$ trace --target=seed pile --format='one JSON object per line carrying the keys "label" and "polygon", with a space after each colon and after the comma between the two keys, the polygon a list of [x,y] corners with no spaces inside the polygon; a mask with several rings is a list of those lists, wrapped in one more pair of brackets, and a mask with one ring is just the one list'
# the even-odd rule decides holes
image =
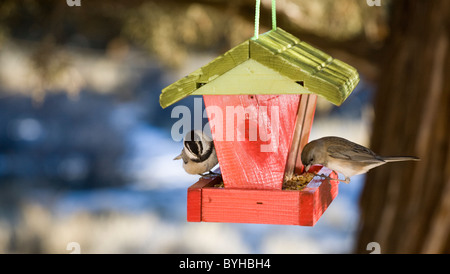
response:
{"label": "seed pile", "polygon": [[312,179],[315,175],[316,174],[310,173],[305,173],[298,175],[299,174],[295,174],[290,178],[285,178],[285,180],[283,184],[283,189],[286,190],[300,190],[304,188]]}
{"label": "seed pile", "polygon": [[[292,175],[290,178],[285,178],[282,188],[284,190],[300,190],[304,188],[313,178],[316,174],[310,173],[304,173],[299,175],[297,174]],[[214,185],[215,188],[224,188],[224,184],[222,180],[221,182]]]}

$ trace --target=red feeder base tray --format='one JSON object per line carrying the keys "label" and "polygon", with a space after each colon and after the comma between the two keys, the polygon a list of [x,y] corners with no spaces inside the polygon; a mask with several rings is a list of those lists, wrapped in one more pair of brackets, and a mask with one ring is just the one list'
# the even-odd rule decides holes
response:
{"label": "red feeder base tray", "polygon": [[[314,177],[303,190],[266,190],[252,189],[218,188],[213,186],[222,181],[221,175],[201,178],[197,183],[188,188],[187,199],[187,221],[192,222],[217,222],[270,224],[287,225],[314,226],[315,224],[337,195],[338,191],[338,181],[334,180],[324,179],[318,176]],[[324,167],[316,166],[311,168],[313,172],[331,177],[330,178],[337,179],[338,175],[333,171]]]}

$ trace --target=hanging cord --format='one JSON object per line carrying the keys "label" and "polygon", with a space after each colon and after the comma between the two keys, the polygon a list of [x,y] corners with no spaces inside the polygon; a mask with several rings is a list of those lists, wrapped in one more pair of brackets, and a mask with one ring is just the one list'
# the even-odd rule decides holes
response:
{"label": "hanging cord", "polygon": [[[258,39],[259,35],[259,29],[260,13],[260,9],[261,3],[260,5],[261,0],[256,0],[255,15],[255,22],[254,39]],[[276,30],[277,29],[276,18],[276,0],[272,0],[272,9],[271,7],[272,15],[272,30]]]}
{"label": "hanging cord", "polygon": [[277,29],[276,14],[276,0],[272,0],[272,30],[276,30]]}
{"label": "hanging cord", "polygon": [[255,17],[255,22],[254,39],[258,39],[259,33],[259,27],[260,9],[260,0],[256,0]]}

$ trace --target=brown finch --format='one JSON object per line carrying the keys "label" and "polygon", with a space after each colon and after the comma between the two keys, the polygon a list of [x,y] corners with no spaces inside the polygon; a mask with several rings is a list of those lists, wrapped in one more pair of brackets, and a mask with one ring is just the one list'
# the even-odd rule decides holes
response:
{"label": "brown finch", "polygon": [[373,151],[365,147],[342,138],[338,137],[328,136],[312,141],[304,147],[301,155],[301,159],[306,171],[313,165],[321,165],[340,173],[345,176],[345,183],[349,183],[352,176],[365,173],[371,169],[389,162],[406,161],[417,161],[421,159],[409,156],[395,157],[388,157],[376,155]]}

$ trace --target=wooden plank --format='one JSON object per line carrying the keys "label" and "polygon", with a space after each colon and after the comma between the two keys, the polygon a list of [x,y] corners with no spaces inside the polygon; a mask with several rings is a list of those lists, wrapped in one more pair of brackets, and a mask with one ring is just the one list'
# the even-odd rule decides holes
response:
{"label": "wooden plank", "polygon": [[302,95],[301,98],[297,114],[296,122],[290,149],[288,155],[285,173],[285,177],[290,178],[293,174],[295,172],[299,174],[303,172],[303,165],[301,161],[301,153],[303,148],[308,141],[311,129],[315,111],[317,95]]}
{"label": "wooden plank", "polygon": [[[336,59],[291,35],[280,28],[276,29],[260,35],[258,39],[250,39],[235,47],[206,65],[162,90],[160,97],[160,105],[164,108],[192,94],[202,95],[207,94],[252,94],[251,87],[256,84],[254,93],[281,94],[298,92],[305,93],[303,89],[296,90],[295,82],[307,80],[309,92],[321,95],[333,104],[340,105],[349,95],[359,82],[359,76],[356,69],[345,63]],[[268,85],[263,76],[260,80],[251,80],[256,82],[248,85],[249,78],[234,76],[236,80],[226,79],[219,81],[214,81],[220,78],[226,73],[234,69],[239,72],[241,68],[236,68],[248,60],[256,61],[274,72],[273,76],[278,79],[280,74],[290,80],[285,83],[279,80],[273,89],[263,89]],[[241,91],[236,88],[226,89],[228,85],[234,86],[241,85],[248,88]],[[258,90],[258,85],[265,87]],[[289,88],[282,86],[286,84]]]}
{"label": "wooden plank", "polygon": [[309,95],[306,104],[305,114],[303,118],[303,124],[301,132],[300,140],[298,145],[296,161],[295,167],[295,171],[299,174],[303,172],[303,164],[301,161],[301,154],[304,147],[308,142],[314,118],[316,106],[317,99],[317,95]]}
{"label": "wooden plank", "polygon": [[[317,175],[301,192],[300,204],[299,225],[304,226],[314,226],[315,224],[338,194],[338,183],[340,182],[321,178]],[[331,178],[338,179],[337,173],[336,173],[326,168],[322,168],[321,166],[316,166],[311,169],[311,172],[314,172],[328,176]]]}
{"label": "wooden plank", "polygon": [[[300,95],[229,95],[223,96],[205,95],[204,99],[218,159],[226,188],[255,189],[281,189],[286,165],[287,155],[291,146],[292,139],[300,97]],[[215,113],[214,109],[220,109],[221,117]]]}
{"label": "wooden plank", "polygon": [[305,80],[306,82],[310,78],[310,74],[314,72],[314,71],[310,66],[306,65],[308,61],[306,57],[300,61],[304,62],[305,66],[301,67],[295,63],[290,62],[278,54],[278,51],[274,50],[272,51],[268,48],[255,41],[251,41],[250,46],[250,58],[257,61],[262,64],[268,67],[273,68],[277,68],[278,72],[294,81],[300,81]]}
{"label": "wooden plank", "polygon": [[253,223],[268,224],[276,224],[299,225],[299,193],[277,190],[260,190],[238,189],[204,189],[202,195],[203,202],[202,207],[202,220],[209,222]]}
{"label": "wooden plank", "polygon": [[247,40],[218,57],[208,64],[202,68],[202,74],[199,79],[200,83],[208,83],[215,79],[249,59],[249,41]]}
{"label": "wooden plank", "polygon": [[[196,203],[196,212],[200,212],[201,216],[198,218],[188,218],[188,221],[220,222],[274,224],[287,225],[314,226],[336,196],[338,192],[338,181],[336,181],[315,177],[305,188],[299,191],[295,190],[264,190],[242,189],[214,188],[212,186],[218,182],[217,178],[202,180],[192,186],[193,190],[201,187],[201,195],[200,199],[188,199],[188,209],[190,203]],[[311,170],[317,173],[326,175],[332,178],[337,178],[337,174],[329,169],[319,166],[313,166]],[[201,208],[197,209],[199,200],[201,204]]]}
{"label": "wooden plank", "polygon": [[347,98],[359,82],[359,76],[356,69],[345,63],[336,59],[314,47],[300,40],[279,28],[275,31],[270,31],[261,35],[259,39],[250,41],[250,58],[276,70],[294,81],[307,81],[309,84],[307,89],[314,93],[319,94],[334,104],[339,105]]}
{"label": "wooden plank", "polygon": [[192,93],[191,95],[232,95],[255,94],[307,94],[312,93],[301,85],[273,69],[263,65],[255,60],[250,59],[223,74],[219,77],[202,86]]}
{"label": "wooden plank", "polygon": [[249,42],[246,41],[228,51],[224,54],[216,58],[206,65],[194,71],[194,72],[163,89],[160,95],[160,104],[163,109],[182,99],[192,94],[197,89],[203,85],[219,77],[224,73],[228,71],[249,59]]}
{"label": "wooden plank", "polygon": [[196,84],[202,72],[201,69],[197,69],[196,71],[172,84],[163,89],[160,95],[159,101],[162,108],[165,108],[190,95],[196,88]]}
{"label": "wooden plank", "polygon": [[218,183],[222,180],[220,176],[213,176],[209,177],[203,177],[196,183],[187,189],[187,222],[198,222],[202,221],[202,214],[201,210],[202,206],[202,189],[205,187],[211,187]]}

